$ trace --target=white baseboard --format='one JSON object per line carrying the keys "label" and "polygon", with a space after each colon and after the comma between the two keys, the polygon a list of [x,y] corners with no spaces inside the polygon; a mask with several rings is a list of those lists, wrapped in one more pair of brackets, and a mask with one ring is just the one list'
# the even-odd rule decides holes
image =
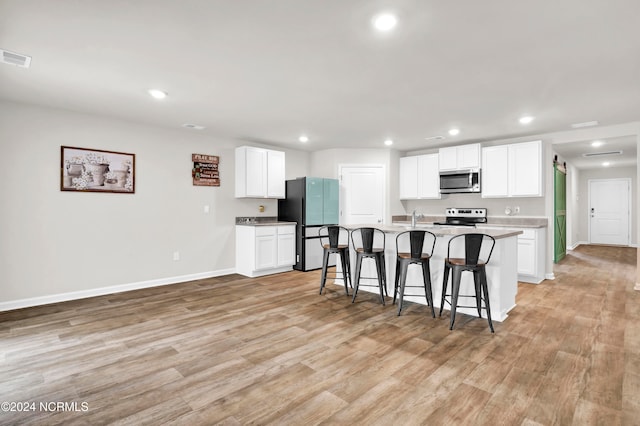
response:
{"label": "white baseboard", "polygon": [[[577,248],[578,246],[583,245],[590,245],[591,243],[587,241],[581,241],[572,246],[567,248],[569,250],[573,250]],[[637,248],[639,244],[635,243],[631,243],[627,246],[630,247]]]}
{"label": "white baseboard", "polygon": [[579,241],[580,242],[576,242],[574,245],[567,247],[567,250],[572,251],[576,249],[579,246],[583,244],[588,244],[587,242],[583,242]]}
{"label": "white baseboard", "polygon": [[555,276],[553,272],[551,273],[546,273],[545,275],[545,279],[550,280],[555,280]]}
{"label": "white baseboard", "polygon": [[634,290],[639,291],[640,291],[640,282],[637,282],[634,287]]}
{"label": "white baseboard", "polygon": [[180,276],[170,277],[138,282],[100,288],[70,292],[4,302],[0,302],[0,312],[67,301],[80,299],[128,291],[160,286],[226,275],[235,273],[235,268],[218,270]]}

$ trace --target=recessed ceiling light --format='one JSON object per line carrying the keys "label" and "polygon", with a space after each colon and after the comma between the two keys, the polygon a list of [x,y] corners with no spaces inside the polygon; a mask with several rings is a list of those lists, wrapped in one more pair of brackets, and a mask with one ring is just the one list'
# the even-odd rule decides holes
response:
{"label": "recessed ceiling light", "polygon": [[308,136],[304,135],[302,135],[299,137],[299,141],[303,143],[305,143],[309,141],[309,140]]}
{"label": "recessed ceiling light", "polygon": [[391,146],[393,144],[393,140],[389,139],[388,139],[384,141],[384,144],[387,146]]}
{"label": "recessed ceiling light", "polygon": [[519,119],[519,121],[520,123],[524,125],[524,124],[528,124],[532,122],[534,119],[534,117],[530,116],[524,116]]}
{"label": "recessed ceiling light", "polygon": [[167,93],[161,90],[157,89],[152,89],[148,90],[148,92],[153,98],[158,99],[163,99],[167,97]]}
{"label": "recessed ceiling light", "polygon": [[607,167],[610,166],[610,162],[603,162],[602,165],[603,167]]}
{"label": "recessed ceiling light", "polygon": [[374,27],[379,31],[383,32],[387,32],[393,29],[397,24],[397,19],[395,15],[388,13],[382,13],[374,17],[373,22]]}
{"label": "recessed ceiling light", "polygon": [[597,140],[595,141],[594,141],[590,144],[594,147],[599,147],[603,145],[604,143],[603,141]]}
{"label": "recessed ceiling light", "polygon": [[573,128],[578,128],[594,126],[598,125],[600,123],[597,121],[591,121],[587,122],[577,123],[571,124],[572,129]]}
{"label": "recessed ceiling light", "polygon": [[460,130],[456,128],[453,128],[448,131],[449,135],[454,136],[458,135],[460,132]]}

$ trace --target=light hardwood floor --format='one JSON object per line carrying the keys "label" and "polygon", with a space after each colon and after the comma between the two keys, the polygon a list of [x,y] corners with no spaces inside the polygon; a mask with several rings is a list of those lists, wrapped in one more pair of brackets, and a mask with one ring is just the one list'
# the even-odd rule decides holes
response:
{"label": "light hardwood floor", "polygon": [[516,307],[504,323],[495,323],[496,333],[490,334],[486,321],[463,315],[457,319],[454,331],[448,331],[448,314],[433,320],[426,306],[408,303],[400,318],[390,303],[383,307],[375,294],[361,293],[353,305],[341,286],[329,285],[323,296],[318,295],[319,273],[287,273],[253,280],[236,275],[0,313],[0,401],[77,403],[77,411],[52,411],[0,412],[0,424],[228,424],[271,424],[454,425],[640,425],[640,292],[634,292],[636,249],[581,246],[555,267],[556,279],[538,285],[520,284]]}

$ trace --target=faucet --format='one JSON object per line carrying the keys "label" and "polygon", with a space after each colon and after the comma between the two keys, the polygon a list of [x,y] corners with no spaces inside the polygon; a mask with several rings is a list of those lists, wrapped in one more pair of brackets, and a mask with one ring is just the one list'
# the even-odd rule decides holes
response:
{"label": "faucet", "polygon": [[411,227],[414,228],[416,227],[416,223],[417,217],[416,212],[418,212],[414,209],[412,213],[411,223]]}

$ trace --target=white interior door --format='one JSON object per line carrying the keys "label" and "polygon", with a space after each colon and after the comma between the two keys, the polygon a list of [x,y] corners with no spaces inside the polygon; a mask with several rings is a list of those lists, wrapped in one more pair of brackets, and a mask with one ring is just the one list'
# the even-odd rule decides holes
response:
{"label": "white interior door", "polygon": [[339,165],[340,183],[340,224],[346,225],[359,224],[371,224],[384,223],[384,208],[386,191],[384,166],[380,165],[373,166],[369,165]]}
{"label": "white interior door", "polygon": [[597,179],[589,180],[589,228],[590,242],[596,244],[629,245],[630,192],[630,181],[626,179]]}

